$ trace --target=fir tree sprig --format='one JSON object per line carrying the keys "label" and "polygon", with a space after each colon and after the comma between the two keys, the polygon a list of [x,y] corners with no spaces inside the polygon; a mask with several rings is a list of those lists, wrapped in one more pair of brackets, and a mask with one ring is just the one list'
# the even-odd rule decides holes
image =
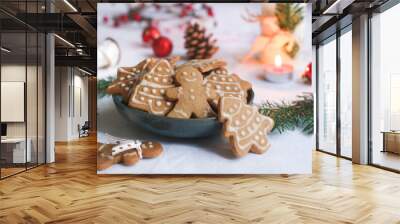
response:
{"label": "fir tree sprig", "polygon": [[109,94],[106,91],[107,87],[112,83],[113,79],[114,78],[110,76],[104,79],[99,79],[97,83],[97,94],[98,98],[101,98]]}
{"label": "fir tree sprig", "polygon": [[298,100],[290,103],[285,101],[278,103],[268,101],[262,104],[259,108],[259,112],[264,115],[271,117],[275,123],[274,127],[272,131],[277,131],[280,133],[290,130],[294,130],[297,128],[301,129],[303,133],[308,135],[313,134],[314,128],[314,111],[313,95],[309,93],[307,93],[298,96]]}

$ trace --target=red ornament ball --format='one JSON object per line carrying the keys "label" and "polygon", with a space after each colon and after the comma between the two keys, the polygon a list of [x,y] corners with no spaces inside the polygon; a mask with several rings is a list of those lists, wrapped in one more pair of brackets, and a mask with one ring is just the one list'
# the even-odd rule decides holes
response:
{"label": "red ornament ball", "polygon": [[149,43],[156,39],[160,37],[160,33],[158,29],[157,28],[153,26],[148,26],[150,27],[145,28],[142,34],[142,38],[144,43]]}
{"label": "red ornament ball", "polygon": [[165,57],[171,54],[173,47],[173,45],[170,39],[162,36],[153,41],[153,42],[152,46],[154,54],[158,57]]}

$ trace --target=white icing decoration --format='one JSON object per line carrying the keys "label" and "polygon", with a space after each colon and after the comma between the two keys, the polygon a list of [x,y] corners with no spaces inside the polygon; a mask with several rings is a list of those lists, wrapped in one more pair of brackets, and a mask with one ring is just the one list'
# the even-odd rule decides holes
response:
{"label": "white icing decoration", "polygon": [[161,106],[162,104],[162,102],[161,101],[157,101],[156,104],[157,106]]}
{"label": "white icing decoration", "polygon": [[235,120],[234,123],[237,127],[238,126],[240,125],[240,121],[239,120]]}
{"label": "white icing decoration", "polygon": [[216,89],[221,89],[221,86],[220,85],[216,85]]}
{"label": "white icing decoration", "polygon": [[190,95],[190,99],[193,100],[195,100],[196,97],[194,95]]}
{"label": "white icing decoration", "polygon": [[172,105],[171,102],[166,102],[167,107],[168,106],[171,106]]}
{"label": "white icing decoration", "polygon": [[148,103],[151,104],[152,103],[152,99],[148,99]]}
{"label": "white icing decoration", "polygon": [[159,78],[158,77],[154,77],[154,81],[158,82],[159,80]]}
{"label": "white icing decoration", "polygon": [[121,87],[125,87],[126,85],[127,84],[123,83],[122,82]]}
{"label": "white icing decoration", "polygon": [[165,93],[165,90],[164,89],[160,89],[160,93],[163,94]]}
{"label": "white icing decoration", "polygon": [[168,81],[168,79],[164,78],[163,77],[162,82],[167,83]]}
{"label": "white icing decoration", "polygon": [[227,90],[231,90],[231,87],[230,86],[226,86],[225,89]]}
{"label": "white icing decoration", "polygon": [[156,95],[157,91],[156,89],[152,89],[151,91],[154,95],[155,93]]}
{"label": "white icing decoration", "polygon": [[148,87],[144,87],[143,90],[144,92],[148,92],[149,88],[148,90]]}
{"label": "white icing decoration", "polygon": [[142,95],[140,98],[141,101],[144,101],[145,99]]}
{"label": "white icing decoration", "polygon": [[192,89],[188,90],[192,93],[194,93],[194,89]]}

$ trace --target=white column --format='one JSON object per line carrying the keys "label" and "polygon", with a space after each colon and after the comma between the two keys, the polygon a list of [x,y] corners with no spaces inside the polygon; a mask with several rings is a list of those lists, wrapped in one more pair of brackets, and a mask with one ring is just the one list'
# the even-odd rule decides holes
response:
{"label": "white column", "polygon": [[352,67],[353,71],[352,90],[353,97],[352,102],[352,159],[354,163],[361,164],[368,164],[368,38],[368,15],[363,15],[353,20],[352,29]]}
{"label": "white column", "polygon": [[[51,163],[55,161],[55,146],[54,142],[55,128],[55,45],[54,34],[50,33],[46,35],[46,163]],[[47,1],[46,4],[47,12],[54,12],[54,7],[51,1]]]}

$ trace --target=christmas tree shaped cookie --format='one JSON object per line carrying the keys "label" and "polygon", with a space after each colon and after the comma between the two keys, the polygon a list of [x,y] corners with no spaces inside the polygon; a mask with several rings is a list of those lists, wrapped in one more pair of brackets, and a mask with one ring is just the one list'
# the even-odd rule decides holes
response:
{"label": "christmas tree shaped cookie", "polygon": [[[174,87],[174,82],[173,78],[174,74],[174,70],[169,61],[164,59],[154,59],[157,61],[152,65],[146,64],[141,66],[145,67],[147,71],[144,72],[142,77],[140,81],[134,89],[130,97],[128,104],[131,107],[143,110],[153,114],[160,115],[164,115],[172,109],[173,105],[172,101],[166,100],[165,95],[167,89]],[[153,63],[150,60],[149,63]]]}
{"label": "christmas tree shaped cookie", "polygon": [[122,95],[125,101],[129,98],[130,90],[136,85],[139,79],[139,75],[142,71],[135,67],[122,67],[118,69],[117,77],[107,89],[108,94]]}
{"label": "christmas tree shaped cookie", "polygon": [[248,82],[241,79],[235,74],[229,74],[225,68],[219,68],[212,71],[205,79],[206,86],[207,90],[206,93],[208,94],[212,92],[212,90],[216,92],[216,95],[211,96],[209,95],[212,99],[210,103],[215,109],[218,105],[219,99],[225,96],[236,97],[240,99],[246,103],[247,101],[247,93],[250,88],[251,90],[251,84]]}
{"label": "christmas tree shaped cookie", "polygon": [[219,104],[219,119],[224,125],[224,136],[229,139],[233,152],[237,157],[241,157],[247,154],[249,151],[258,154],[264,153],[268,149],[270,145],[267,138],[267,133],[269,133],[273,127],[274,121],[270,118],[259,113],[257,107],[245,104],[242,100],[236,97],[222,97]]}

